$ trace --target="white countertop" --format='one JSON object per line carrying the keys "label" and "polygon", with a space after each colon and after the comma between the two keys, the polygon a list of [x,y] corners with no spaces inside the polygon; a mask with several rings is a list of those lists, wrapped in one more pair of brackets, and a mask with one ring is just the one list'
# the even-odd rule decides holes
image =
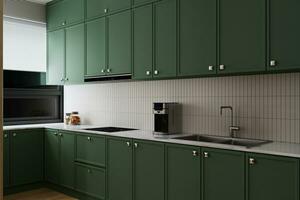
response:
{"label": "white countertop", "polygon": [[110,133],[105,132],[82,130],[87,128],[102,127],[100,126],[83,125],[75,126],[68,126],[61,123],[57,123],[55,124],[44,124],[26,125],[22,125],[4,126],[3,129],[6,130],[31,129],[34,128],[46,128],[55,129],[66,130],[83,133],[100,134],[100,135],[121,137],[128,138],[146,140],[168,143],[188,145],[203,147],[219,148],[220,149],[233,150],[247,152],[260,153],[267,154],[284,156],[300,158],[300,144],[291,143],[287,143],[273,142],[254,147],[249,148],[241,146],[230,145],[224,144],[219,144],[206,142],[192,141],[175,139],[171,139],[178,136],[178,135],[165,136],[163,137],[154,136],[152,132],[150,131],[137,130],[131,131],[126,131]]}

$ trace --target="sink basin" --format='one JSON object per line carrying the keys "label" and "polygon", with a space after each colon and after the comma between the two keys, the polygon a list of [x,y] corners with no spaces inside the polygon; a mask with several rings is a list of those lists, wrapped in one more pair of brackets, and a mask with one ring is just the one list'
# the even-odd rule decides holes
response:
{"label": "sink basin", "polygon": [[257,146],[271,142],[272,141],[250,139],[238,138],[225,137],[217,136],[199,135],[189,135],[191,136],[187,136],[175,137],[174,139],[186,140],[195,141],[206,142],[222,144],[234,145],[241,146],[250,147]]}

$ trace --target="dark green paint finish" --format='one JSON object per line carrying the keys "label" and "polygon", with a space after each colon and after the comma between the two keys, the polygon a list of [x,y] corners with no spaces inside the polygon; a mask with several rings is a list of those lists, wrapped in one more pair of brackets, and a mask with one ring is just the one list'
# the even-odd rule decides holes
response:
{"label": "dark green paint finish", "polygon": [[[221,150],[209,148],[202,148],[203,161],[202,162],[202,175],[203,180],[202,185],[202,200],[216,200],[225,199],[236,200],[240,200],[244,199],[245,195],[245,158],[244,153],[240,152],[233,151]],[[208,153],[208,157],[204,157],[204,153]]]}
{"label": "dark green paint finish", "polygon": [[133,2],[133,6],[139,6],[145,4],[154,3],[152,2],[156,2],[159,0],[132,0]]}
{"label": "dark green paint finish", "polygon": [[44,142],[43,144],[44,133],[42,129],[34,129],[30,130],[20,130],[12,131],[11,134],[10,146],[11,164],[10,168],[11,172],[11,185],[14,186],[25,184],[35,183],[36,182],[43,181],[44,177],[44,173],[43,166],[44,161],[43,157],[44,153]]}
{"label": "dark green paint finish", "polygon": [[[179,63],[178,76],[184,76],[207,75],[216,74],[217,56],[217,41],[216,43],[217,35],[217,0],[180,0],[179,3],[179,53]],[[210,71],[209,66],[213,67]]]}
{"label": "dark green paint finish", "polygon": [[251,158],[255,158],[255,164],[253,165],[247,164],[247,186],[248,190],[247,195],[247,200],[280,200],[284,199],[291,200],[299,200],[299,159],[285,157],[256,154],[249,153],[247,156],[247,161]]}
{"label": "dark green paint finish", "polygon": [[59,3],[52,4],[47,6],[46,8],[47,22],[47,26],[48,30],[52,30],[57,28],[62,27],[65,22],[65,16],[64,12],[65,10],[65,6],[64,2],[57,2]]}
{"label": "dark green paint finish", "polygon": [[85,29],[84,24],[80,24],[66,29],[66,67],[66,77],[67,79],[66,84],[79,84],[84,82],[85,60]]}
{"label": "dark green paint finish", "polygon": [[10,160],[9,139],[10,135],[8,131],[4,131],[3,144],[3,182],[4,188],[9,187],[10,185]]}
{"label": "dark green paint finish", "polygon": [[82,165],[77,163],[76,166],[76,190],[78,191],[86,194],[100,199],[103,200],[105,199],[105,192],[106,188],[105,179],[106,181],[105,174],[105,170],[100,168],[93,167],[86,165]]}
{"label": "dark green paint finish", "polygon": [[136,140],[133,142],[138,145],[134,149],[134,164],[133,168],[134,172],[134,200],[164,200],[164,166],[165,168],[164,161],[165,161],[164,154],[164,144],[160,143],[151,142]]}
{"label": "dark green paint finish", "polygon": [[266,2],[263,0],[249,0],[245,1],[235,0],[219,0],[219,65],[225,65],[225,70],[218,70],[218,73],[223,74],[231,73],[254,72],[262,72],[266,70]]}
{"label": "dark green paint finish", "polygon": [[85,4],[85,0],[64,0],[66,5],[65,7],[64,14],[66,18],[66,25],[68,25],[83,22],[84,20],[84,16],[85,10],[84,12]]}
{"label": "dark green paint finish", "polygon": [[[101,18],[87,23],[86,28],[87,26],[87,41],[86,39],[87,66],[86,75],[90,76],[101,75],[105,75],[106,65],[106,22],[105,18]],[[103,72],[101,71],[104,70]]]}
{"label": "dark green paint finish", "polygon": [[[201,165],[200,167],[201,161],[201,155],[200,157],[201,152],[199,147],[166,144],[166,149],[166,200],[201,200]],[[196,153],[194,156],[194,151]]]}
{"label": "dark green paint finish", "polygon": [[107,138],[107,186],[108,190],[107,199],[112,200],[132,200],[133,180],[133,171],[132,167],[133,159],[132,139],[112,138]]}
{"label": "dark green paint finish", "polygon": [[106,146],[105,141],[105,137],[100,136],[90,135],[85,134],[83,135],[77,135],[76,138],[76,161],[85,163],[99,166],[104,167],[106,166],[106,161],[105,163],[106,158],[105,153]]}
{"label": "dark green paint finish", "polygon": [[154,70],[158,70],[158,74],[154,73],[153,78],[168,78],[176,76],[177,58],[177,0],[165,0],[155,3],[155,17],[154,21],[155,25],[155,61]]}
{"label": "dark green paint finish", "polygon": [[107,17],[108,23],[108,68],[111,71],[107,73],[111,75],[120,74],[127,74],[131,73],[131,14],[130,10],[125,12],[120,13]]}
{"label": "dark green paint finish", "polygon": [[268,65],[268,70],[291,70],[300,69],[299,51],[300,41],[299,34],[300,36],[300,28],[299,21],[300,15],[299,11],[300,7],[300,1],[292,0],[287,0],[283,1],[277,0],[269,0],[269,20],[270,56],[269,61],[274,60],[276,61],[276,66],[272,67],[273,66]]}
{"label": "dark green paint finish", "polygon": [[[147,5],[133,10],[133,67],[133,79],[152,79],[153,69],[153,5]],[[146,73],[149,72],[149,74]]]}

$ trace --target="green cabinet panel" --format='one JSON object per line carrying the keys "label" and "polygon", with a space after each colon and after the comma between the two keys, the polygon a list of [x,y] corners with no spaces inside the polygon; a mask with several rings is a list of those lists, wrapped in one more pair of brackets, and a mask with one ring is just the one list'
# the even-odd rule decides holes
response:
{"label": "green cabinet panel", "polygon": [[47,55],[48,53],[47,66],[47,84],[52,85],[62,85],[64,81],[62,81],[65,76],[65,32],[62,28],[62,30],[52,31],[54,32],[48,32],[48,48]]}
{"label": "green cabinet panel", "polygon": [[10,146],[11,152],[10,151],[11,159],[11,164],[10,168],[11,172],[11,185],[14,186],[32,183],[43,181],[43,176],[44,172],[43,167],[44,160],[43,157],[44,153],[43,148],[44,147],[43,142],[43,129],[33,129],[31,130],[19,130],[10,132],[12,135],[10,143],[12,145]]}
{"label": "green cabinet panel", "polygon": [[105,171],[104,169],[83,165],[77,163],[76,166],[76,190],[78,191],[103,200],[105,199],[105,189],[106,191],[105,182]]}
{"label": "green cabinet panel", "polygon": [[74,84],[83,83],[84,81],[85,58],[85,31],[84,24],[80,24],[66,29],[66,83],[69,84]]}
{"label": "green cabinet panel", "polygon": [[90,135],[85,134],[83,135],[77,135],[76,138],[76,161],[95,165],[105,167],[106,165],[105,159],[106,161],[105,152],[106,147],[105,144],[105,137],[100,136]]}
{"label": "green cabinet panel", "polygon": [[107,141],[107,184],[108,190],[107,199],[112,200],[133,200],[132,194],[133,186],[133,176],[132,161],[133,163],[132,154],[132,143],[131,139],[112,138],[108,138]]}
{"label": "green cabinet panel", "polygon": [[202,188],[203,200],[216,200],[225,199],[236,200],[240,200],[244,199],[245,193],[245,158],[244,153],[241,152],[222,150],[206,148],[202,148],[203,153],[202,170],[202,177],[203,181]]}
{"label": "green cabinet panel", "polygon": [[10,184],[10,161],[9,140],[9,136],[10,136],[8,131],[4,131],[3,150],[3,180],[4,188],[8,187]]}
{"label": "green cabinet panel", "polygon": [[269,9],[270,14],[269,23],[269,27],[270,31],[269,35],[270,39],[269,43],[270,45],[270,53],[269,62],[274,61],[276,62],[273,64],[269,63],[268,68],[270,70],[287,70],[300,69],[299,51],[300,41],[299,34],[300,36],[300,28],[299,21],[300,15],[299,11],[300,7],[300,1],[292,0],[287,0],[283,1],[277,0],[270,0],[269,3],[270,8]]}
{"label": "green cabinet panel", "polygon": [[201,173],[200,163],[201,165],[200,149],[199,147],[187,146],[175,145],[171,145],[167,144],[166,147],[166,194],[167,200],[183,200],[181,199],[190,200],[201,200],[201,176],[200,171]]}
{"label": "green cabinet panel", "polygon": [[64,13],[66,20],[66,25],[74,24],[75,23],[79,23],[84,21],[84,16],[85,0],[64,0],[65,2],[65,8]]}
{"label": "green cabinet panel", "polygon": [[127,74],[131,73],[131,11],[127,11],[113,15],[112,15],[107,18],[108,22],[108,67],[107,74]]}
{"label": "green cabinet panel", "polygon": [[283,157],[275,156],[270,156],[258,154],[248,154],[247,157],[248,162],[247,169],[247,186],[248,190],[247,195],[247,200],[280,200],[284,199],[291,200],[299,200],[299,160],[294,158]]}
{"label": "green cabinet panel", "polygon": [[87,26],[87,31],[86,29],[87,35],[86,43],[87,59],[87,66],[86,75],[90,76],[101,75],[105,75],[106,69],[106,25],[105,18],[101,18],[87,23],[86,28]]}
{"label": "green cabinet panel", "polygon": [[151,142],[141,141],[134,141],[134,164],[133,168],[134,172],[134,200],[164,200],[164,166],[165,168],[164,161],[164,144]]}
{"label": "green cabinet panel", "polygon": [[[261,0],[248,0],[244,1],[236,0],[219,0],[219,60],[220,64],[218,72],[219,74],[228,73],[255,72],[266,71],[266,62],[265,64],[266,56],[266,2]],[[220,66],[224,64],[224,68]]]}
{"label": "green cabinet panel", "polygon": [[47,26],[48,30],[50,30],[61,27],[65,25],[65,13],[64,13],[66,9],[65,6],[65,2],[62,1],[60,2],[48,5],[46,8],[47,22]]}
{"label": "green cabinet panel", "polygon": [[159,0],[133,0],[133,5],[136,6],[143,5],[141,4],[146,4],[158,1]]}
{"label": "green cabinet panel", "polygon": [[155,4],[155,21],[154,19],[155,25],[155,63],[153,75],[154,78],[167,78],[176,76],[177,60],[177,5],[176,0],[165,0],[159,2]]}
{"label": "green cabinet panel", "polygon": [[216,40],[217,36],[217,0],[180,0],[179,7],[180,11],[179,20],[179,42],[180,40],[179,49],[179,63],[178,76],[190,76],[203,75],[216,74],[217,56],[217,44]]}
{"label": "green cabinet panel", "polygon": [[153,71],[152,72],[153,66],[153,9],[151,4],[147,6],[140,7],[133,10],[133,36],[134,34],[133,41],[133,79],[151,79]]}

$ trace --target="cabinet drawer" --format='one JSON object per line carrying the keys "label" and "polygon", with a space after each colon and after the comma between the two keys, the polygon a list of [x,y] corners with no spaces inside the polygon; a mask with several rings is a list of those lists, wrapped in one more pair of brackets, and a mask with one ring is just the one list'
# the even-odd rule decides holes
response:
{"label": "cabinet drawer", "polygon": [[105,199],[105,189],[106,191],[105,182],[105,170],[100,168],[92,167],[86,165],[76,164],[76,190],[85,194],[101,199]]}
{"label": "cabinet drawer", "polygon": [[90,135],[85,135],[77,135],[76,146],[76,161],[84,163],[86,163],[103,167],[105,167],[105,138],[100,136]]}

